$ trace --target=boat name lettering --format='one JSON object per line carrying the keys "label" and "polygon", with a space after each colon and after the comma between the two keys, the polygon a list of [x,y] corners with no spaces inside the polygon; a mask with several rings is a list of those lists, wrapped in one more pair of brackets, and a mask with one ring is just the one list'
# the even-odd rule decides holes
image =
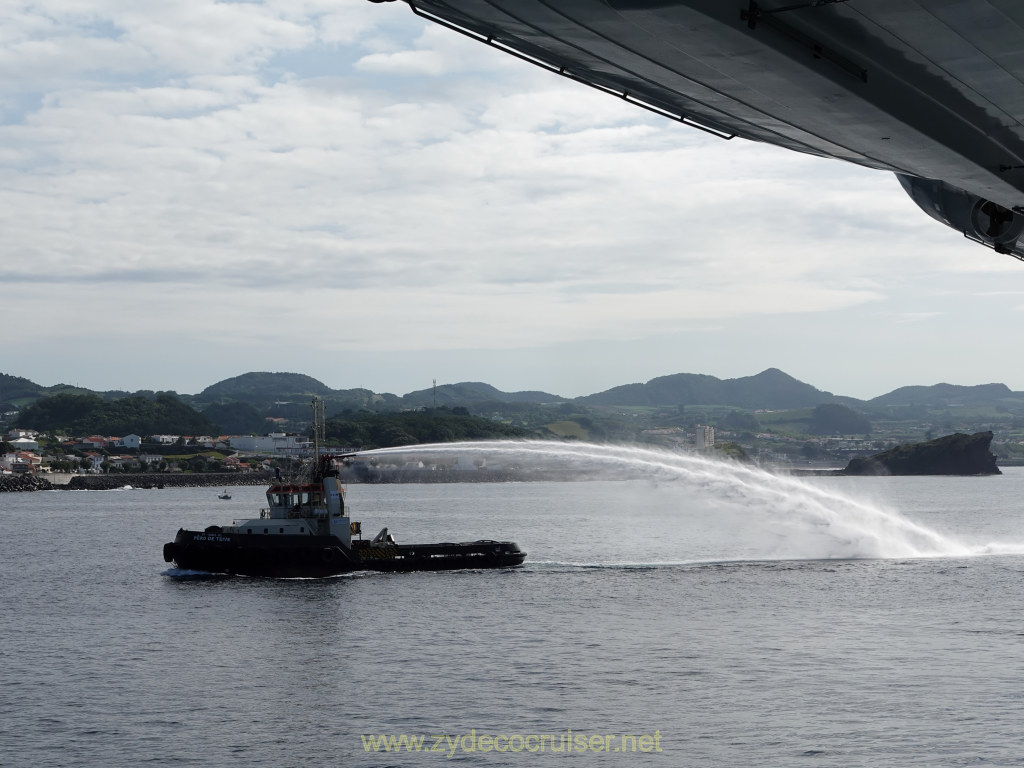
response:
{"label": "boat name lettering", "polygon": [[230,537],[216,534],[197,534],[194,538],[195,541],[206,541],[229,542],[231,541]]}

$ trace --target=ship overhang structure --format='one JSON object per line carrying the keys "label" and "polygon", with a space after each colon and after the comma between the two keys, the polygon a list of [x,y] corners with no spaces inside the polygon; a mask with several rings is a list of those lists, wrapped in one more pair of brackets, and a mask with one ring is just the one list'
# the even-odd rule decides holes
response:
{"label": "ship overhang structure", "polygon": [[417,14],[543,67],[683,123],[727,138],[738,137],[894,172],[924,211],[978,241],[1024,260],[1024,246],[1017,240],[1024,227],[1024,5],[1016,0],[814,0],[798,3],[733,0],[405,0]]}

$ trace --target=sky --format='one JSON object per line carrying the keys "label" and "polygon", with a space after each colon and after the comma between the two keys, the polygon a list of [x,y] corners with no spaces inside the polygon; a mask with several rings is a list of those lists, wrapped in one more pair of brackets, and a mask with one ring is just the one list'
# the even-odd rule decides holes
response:
{"label": "sky", "polygon": [[773,367],[834,394],[869,399],[905,385],[1002,383],[1024,391],[1024,358],[1015,352],[1024,301],[1024,264],[970,242],[920,212],[890,174],[749,142],[711,137],[530,65],[418,18],[403,2],[377,4],[361,0],[146,0],[0,0],[0,317],[0,371],[47,385],[67,383],[99,390],[173,390],[188,394],[249,371],[303,372],[336,389],[359,387],[400,394],[450,382],[484,381],[506,391],[541,390],[569,398],[682,371],[735,379]]}

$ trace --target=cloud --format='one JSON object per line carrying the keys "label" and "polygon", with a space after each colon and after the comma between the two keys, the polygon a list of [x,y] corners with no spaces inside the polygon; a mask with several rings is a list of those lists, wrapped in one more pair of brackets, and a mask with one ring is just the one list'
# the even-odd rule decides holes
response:
{"label": "cloud", "polygon": [[365,56],[357,62],[356,68],[362,71],[370,73],[431,75],[435,76],[446,74],[452,70],[452,63],[435,51],[417,50],[419,51],[400,51],[392,53],[376,53]]}
{"label": "cloud", "polygon": [[[763,180],[724,175],[713,165],[726,156],[704,139],[640,116],[625,126],[617,112],[580,121],[581,105],[550,109],[552,131],[496,126],[492,109],[478,114],[453,102],[389,103],[317,81],[285,81],[265,86],[254,78],[206,78],[145,87],[54,92],[25,125],[0,128],[0,137],[22,157],[1,194],[14,243],[32,243],[33,262],[8,261],[7,276],[24,276],[41,263],[69,278],[146,280],[171,259],[185,274],[196,269],[233,283],[284,259],[293,265],[340,263],[347,276],[319,278],[342,286],[352,279],[361,287],[442,285],[458,279],[476,287],[549,283],[577,300],[587,291],[624,293],[633,284],[647,294],[667,284],[702,282],[705,296],[735,294],[733,282],[803,280],[832,268],[846,250],[842,229],[857,230],[879,196],[875,183],[816,198],[821,217],[785,202],[787,191],[799,199],[821,161],[792,162],[785,179],[774,178],[764,155],[746,149],[746,162],[766,164]],[[829,252],[786,254],[793,241],[835,239]],[[30,212],[54,210],[45,227]],[[751,228],[760,231],[756,247],[749,241]],[[846,296],[826,289],[822,296]]]}
{"label": "cloud", "polygon": [[895,322],[906,323],[918,323],[929,320],[936,317],[941,316],[942,313],[933,311],[931,312],[915,312],[899,313],[894,316]]}
{"label": "cloud", "polygon": [[903,311],[908,319],[935,316],[935,303],[972,289],[971,276],[1012,266],[960,241],[919,212],[891,176],[759,145],[711,138],[417,20],[402,4],[379,6],[357,0],[245,3],[97,0],[93,2],[16,3],[0,36],[0,63],[27,73],[0,85],[0,281],[18,288],[6,303],[12,313],[45,314],[35,331],[40,339],[90,338],[96,331],[77,319],[100,307],[130,321],[103,328],[106,339],[165,335],[172,316],[176,334],[194,344],[240,345],[254,330],[282,345],[311,328],[338,329],[317,338],[329,350],[495,349],[649,338],[654,334],[706,332],[769,317],[821,316],[864,308],[890,313],[906,294],[933,297]]}

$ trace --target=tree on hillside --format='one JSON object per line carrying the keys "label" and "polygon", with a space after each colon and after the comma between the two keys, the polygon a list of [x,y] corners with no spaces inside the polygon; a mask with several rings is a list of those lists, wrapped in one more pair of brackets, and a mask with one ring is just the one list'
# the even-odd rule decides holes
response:
{"label": "tree on hillside", "polygon": [[746,431],[751,432],[757,432],[761,430],[761,426],[756,417],[752,413],[741,411],[729,411],[719,421],[718,426],[721,428],[738,432]]}
{"label": "tree on hillside", "polygon": [[103,400],[96,394],[71,394],[63,393],[40,399],[20,412],[15,420],[15,426],[40,431],[60,431],[75,432],[75,426],[82,419],[102,408]]}
{"label": "tree on hillside", "polygon": [[869,420],[862,415],[843,405],[836,403],[826,403],[816,407],[811,417],[808,431],[812,434],[823,435],[852,435],[859,434],[866,435],[871,432],[872,426]]}
{"label": "tree on hillside", "polygon": [[51,397],[40,399],[20,413],[16,421],[17,426],[45,432],[57,431],[79,434],[125,435],[133,433],[143,436],[156,433],[209,434],[215,430],[207,418],[170,394],[159,394],[152,400],[141,397],[127,397],[107,402],[97,395],[59,394]]}
{"label": "tree on hillside", "polygon": [[31,398],[38,397],[44,388],[27,379],[6,374],[0,373],[0,401],[6,404],[13,404],[13,401],[23,398]]}
{"label": "tree on hillside", "polygon": [[382,413],[361,412],[355,413],[350,411],[328,419],[325,425],[325,437],[329,442],[347,447],[367,449],[417,444],[510,437],[524,437],[527,431],[479,417],[460,413],[445,407],[416,412]]}
{"label": "tree on hillside", "polygon": [[211,422],[220,427],[220,431],[227,434],[263,434],[267,432],[267,420],[258,410],[248,403],[240,402],[233,402],[221,404],[214,404],[205,408],[202,412]]}

